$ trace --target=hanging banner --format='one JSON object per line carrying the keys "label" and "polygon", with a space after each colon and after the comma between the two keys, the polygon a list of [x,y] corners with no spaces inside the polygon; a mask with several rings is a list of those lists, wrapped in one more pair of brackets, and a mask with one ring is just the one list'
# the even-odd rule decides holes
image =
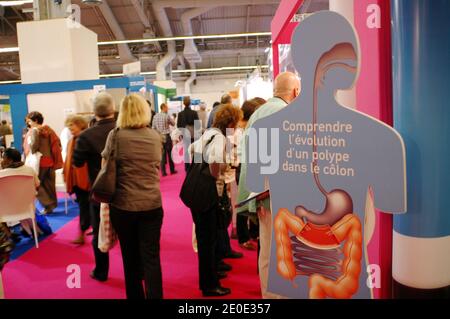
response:
{"label": "hanging banner", "polygon": [[340,14],[328,11],[322,11],[307,17],[295,30],[292,41],[292,51],[293,63],[302,80],[302,90],[301,95],[282,110],[255,122],[248,132],[246,147],[247,161],[247,186],[250,191],[257,193],[265,191],[264,185],[269,184],[271,202],[272,234],[268,282],[268,291],[289,298],[373,298],[373,289],[380,285],[380,265],[370,263],[367,248],[372,239],[376,221],[375,208],[386,212],[401,213],[406,211],[406,164],[404,143],[400,135],[391,127],[372,117],[337,103],[335,94],[337,90],[348,90],[354,86],[359,75],[360,57],[359,43],[353,26]]}

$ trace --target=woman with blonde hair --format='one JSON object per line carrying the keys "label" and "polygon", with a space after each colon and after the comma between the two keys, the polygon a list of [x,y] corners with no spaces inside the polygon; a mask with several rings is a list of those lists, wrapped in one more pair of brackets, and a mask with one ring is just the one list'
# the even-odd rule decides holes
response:
{"label": "woman with blonde hair", "polygon": [[[113,147],[117,170],[116,190],[110,208],[110,215],[112,224],[118,235],[122,253],[127,299],[159,299],[163,297],[160,257],[160,236],[163,218],[159,171],[162,156],[160,135],[148,126],[150,122],[150,111],[146,101],[140,95],[132,94],[125,97],[121,103],[116,130],[110,132],[102,156],[104,160],[109,158]],[[145,290],[142,284],[142,269],[144,274]]]}
{"label": "woman with blonde hair", "polygon": [[69,129],[72,136],[67,145],[65,162],[63,169],[63,174],[67,192],[70,194],[76,193],[76,200],[78,204],[80,213],[80,232],[78,238],[71,243],[81,245],[85,243],[85,233],[91,225],[90,220],[90,210],[89,195],[90,185],[88,173],[88,168],[86,163],[81,167],[76,167],[72,165],[72,160],[73,154],[78,137],[84,130],[88,128],[88,123],[86,119],[78,114],[67,118],[64,125]]}

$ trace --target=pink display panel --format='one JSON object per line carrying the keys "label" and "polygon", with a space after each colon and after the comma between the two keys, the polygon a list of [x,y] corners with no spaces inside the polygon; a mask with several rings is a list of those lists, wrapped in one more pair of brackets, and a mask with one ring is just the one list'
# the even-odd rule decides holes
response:
{"label": "pink display panel", "polygon": [[278,44],[290,44],[291,40],[292,34],[298,24],[299,23],[292,23],[291,20],[294,15],[300,7],[303,4],[304,0],[282,0],[278,8],[274,18],[271,23],[273,56],[274,78],[278,75],[280,71],[279,62],[279,55]]}

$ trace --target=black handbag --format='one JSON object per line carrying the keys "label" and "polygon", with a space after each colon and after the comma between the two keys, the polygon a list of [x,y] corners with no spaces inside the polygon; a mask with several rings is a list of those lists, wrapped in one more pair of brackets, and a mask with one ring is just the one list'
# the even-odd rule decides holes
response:
{"label": "black handbag", "polygon": [[232,211],[231,202],[226,189],[226,184],[223,191],[223,195],[219,197],[217,213],[218,214],[217,218],[218,224],[219,229],[227,229],[230,224],[232,220]]}
{"label": "black handbag", "polygon": [[[216,179],[211,174],[209,164],[204,159],[202,154],[194,154],[193,158],[200,158],[202,159],[201,163],[197,163],[193,160],[188,170],[180,192],[180,198],[185,205],[193,211],[198,212],[203,212],[208,210],[217,205],[219,201],[216,185]],[[209,145],[213,141],[214,136],[206,143],[205,147]]]}
{"label": "black handbag", "polygon": [[115,128],[112,139],[112,144],[110,152],[106,159],[106,163],[102,167],[91,189],[91,199],[99,203],[111,203],[116,189],[117,169],[116,165],[117,145],[117,133],[120,128]]}

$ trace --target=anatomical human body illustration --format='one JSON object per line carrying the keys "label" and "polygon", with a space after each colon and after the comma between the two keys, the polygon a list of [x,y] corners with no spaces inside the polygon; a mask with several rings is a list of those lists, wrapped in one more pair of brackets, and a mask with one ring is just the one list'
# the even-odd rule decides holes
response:
{"label": "anatomical human body illustration", "polygon": [[[294,63],[302,80],[302,91],[299,97],[281,111],[256,122],[253,129],[271,132],[275,129],[279,129],[279,145],[270,144],[271,156],[279,156],[279,168],[275,173],[263,174],[267,161],[249,162],[246,182],[249,189],[255,192],[262,192],[267,178],[270,190],[272,219],[272,240],[268,291],[290,298],[371,298],[372,292],[367,270],[371,260],[366,250],[373,235],[376,222],[373,205],[384,212],[399,213],[406,211],[405,151],[402,139],[396,131],[378,120],[339,104],[335,97],[336,91],[349,89],[354,85],[358,76],[358,41],[354,30],[345,18],[334,12],[319,12],[305,19],[294,32],[292,53]],[[247,144],[264,143],[251,138],[263,138],[264,134],[250,136]]]}
{"label": "anatomical human body illustration", "polygon": [[[361,268],[362,246],[362,234],[361,223],[358,217],[353,214],[353,202],[351,196],[345,191],[337,188],[328,193],[322,185],[316,169],[317,165],[317,155],[313,161],[313,173],[315,184],[326,200],[324,211],[319,214],[311,211],[300,205],[295,208],[295,215],[285,209],[280,209],[274,222],[274,230],[277,249],[277,268],[280,275],[285,278],[291,280],[297,275],[311,275],[309,285],[311,298],[322,298],[326,297],[341,298],[351,297],[358,290]],[[356,74],[356,68],[337,62],[340,59],[351,58],[355,59],[355,52],[349,43],[339,44],[322,56],[316,68],[314,84],[313,111],[313,140],[317,141],[317,113],[318,109],[317,100],[317,94],[327,69],[336,66],[344,67],[351,72]],[[313,154],[318,154],[318,143],[313,143],[312,150]],[[297,235],[292,239],[295,244],[291,244],[289,233]],[[339,253],[343,254],[343,261],[339,257]],[[341,249],[342,242],[346,245]],[[297,261],[294,265],[294,257]]]}

